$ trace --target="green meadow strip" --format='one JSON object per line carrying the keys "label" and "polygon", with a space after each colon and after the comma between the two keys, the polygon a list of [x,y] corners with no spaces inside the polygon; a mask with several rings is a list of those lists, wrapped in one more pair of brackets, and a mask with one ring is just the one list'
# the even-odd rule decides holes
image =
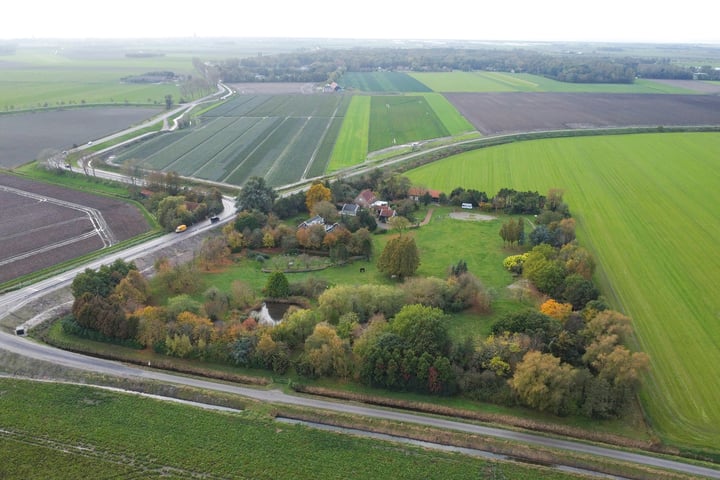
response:
{"label": "green meadow strip", "polygon": [[429,105],[423,96],[409,95],[407,96],[373,96],[371,101],[370,124],[368,146],[369,152],[423,140],[449,136],[449,133],[436,113]]}
{"label": "green meadow strip", "polygon": [[637,79],[631,84],[601,84],[561,82],[537,75],[521,73],[487,72],[482,71],[474,72],[458,72],[416,72],[409,74],[427,86],[435,92],[446,93],[454,92],[483,93],[517,92],[598,93],[652,93],[675,94],[696,94],[698,92],[645,79]]}
{"label": "green meadow strip", "polygon": [[423,96],[451,136],[458,135],[475,130],[472,124],[460,114],[454,106],[443,96],[437,93],[425,93]]}
{"label": "green meadow strip", "polygon": [[351,100],[331,156],[327,170],[330,172],[355,165],[364,162],[368,152],[368,143],[370,123],[371,96],[353,96]]}

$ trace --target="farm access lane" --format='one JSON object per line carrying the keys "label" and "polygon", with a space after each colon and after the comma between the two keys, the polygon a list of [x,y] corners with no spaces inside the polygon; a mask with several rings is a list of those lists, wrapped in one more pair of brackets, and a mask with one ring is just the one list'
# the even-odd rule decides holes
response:
{"label": "farm access lane", "polygon": [[426,416],[402,411],[346,402],[325,400],[312,397],[286,394],[280,390],[253,388],[170,374],[161,371],[149,370],[61,350],[0,331],[0,349],[75,369],[128,378],[137,378],[234,394],[264,402],[291,405],[408,423],[504,439],[517,442],[593,455],[711,478],[720,479],[720,470],[644,454],[618,450],[571,440],[557,439],[535,434],[484,426],[447,418]]}

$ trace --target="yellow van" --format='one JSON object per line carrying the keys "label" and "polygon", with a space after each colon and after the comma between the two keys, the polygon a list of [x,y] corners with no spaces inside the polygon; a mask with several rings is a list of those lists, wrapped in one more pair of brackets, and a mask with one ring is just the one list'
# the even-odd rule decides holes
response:
{"label": "yellow van", "polygon": [[183,224],[181,225],[179,225],[175,230],[176,233],[180,233],[185,231],[187,228],[187,226]]}

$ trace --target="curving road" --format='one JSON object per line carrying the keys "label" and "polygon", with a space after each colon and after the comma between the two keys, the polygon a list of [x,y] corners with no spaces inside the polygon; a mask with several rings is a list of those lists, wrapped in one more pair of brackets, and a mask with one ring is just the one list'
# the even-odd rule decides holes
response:
{"label": "curving road", "polygon": [[599,456],[711,478],[720,479],[720,470],[685,463],[678,461],[588,444],[582,442],[552,438],[545,436],[490,427],[444,418],[426,416],[395,410],[302,396],[289,395],[279,390],[258,389],[175,375],[153,370],[148,370],[119,363],[64,351],[5,333],[0,333],[0,348],[5,350],[67,367],[127,378],[138,378],[188,386],[240,395],[261,401],[299,406],[364,416],[399,422],[404,422],[504,439],[523,443]]}

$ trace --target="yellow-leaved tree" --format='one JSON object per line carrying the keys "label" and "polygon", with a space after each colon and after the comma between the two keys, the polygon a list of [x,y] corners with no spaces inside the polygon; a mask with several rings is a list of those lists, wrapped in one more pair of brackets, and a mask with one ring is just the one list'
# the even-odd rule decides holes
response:
{"label": "yellow-leaved tree", "polygon": [[313,212],[314,205],[321,201],[330,201],[332,197],[332,194],[330,189],[326,187],[321,183],[316,183],[311,186],[306,195],[306,206],[309,212]]}

